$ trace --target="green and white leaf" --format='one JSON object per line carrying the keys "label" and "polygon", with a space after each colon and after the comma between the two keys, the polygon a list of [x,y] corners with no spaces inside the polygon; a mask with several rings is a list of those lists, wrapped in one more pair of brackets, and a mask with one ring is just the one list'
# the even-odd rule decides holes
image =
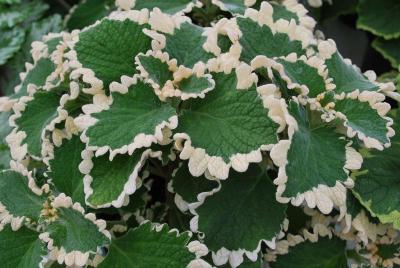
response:
{"label": "green and white leaf", "polygon": [[15,230],[19,228],[23,222],[24,218],[28,218],[35,222],[39,219],[44,203],[47,199],[45,195],[35,186],[32,177],[30,180],[19,173],[9,170],[0,171],[0,224],[6,224],[11,223],[11,227]]}
{"label": "green and white leaf", "polygon": [[212,3],[220,8],[221,10],[230,12],[231,14],[236,15],[238,14],[242,15],[244,14],[246,9],[250,7],[255,8],[259,7],[261,1],[257,0],[258,1],[254,1],[234,0],[212,0]]}
{"label": "green and white leaf", "polygon": [[64,139],[60,147],[54,147],[54,157],[48,160],[49,166],[48,176],[55,188],[57,192],[66,194],[66,195],[71,197],[74,202],[78,202],[83,205],[85,204],[84,186],[83,181],[84,175],[79,170],[79,166],[82,160],[81,157],[81,153],[85,148],[85,144],[80,141],[79,136],[74,136],[70,139]]}
{"label": "green and white leaf", "polygon": [[382,151],[372,150],[365,154],[363,167],[360,171],[354,174],[355,178],[355,186],[353,191],[362,204],[366,207],[373,216],[378,217],[382,223],[392,223],[396,229],[400,229],[400,199],[398,195],[400,175],[399,177],[399,167],[400,162],[398,157],[400,150],[400,145],[399,138],[392,142],[392,146]]}
{"label": "green and white leaf", "polygon": [[79,35],[79,41],[73,46],[76,53],[77,59],[83,68],[92,70],[97,78],[103,82],[104,87],[108,87],[112,81],[119,81],[122,75],[132,76],[136,71],[133,62],[136,55],[145,52],[151,48],[151,38],[146,35],[143,30],[148,28],[147,24],[140,23],[133,20],[125,13],[117,13],[114,20],[112,16],[94,25],[84,29]]}
{"label": "green and white leaf", "polygon": [[[126,205],[130,195],[134,194],[137,189],[141,186],[141,180],[138,174],[148,157],[160,157],[160,152],[152,152],[151,149],[140,149],[135,151],[132,155],[122,154],[124,155],[116,155],[110,162],[109,157],[109,153],[98,157],[93,157],[93,152],[87,151],[83,152],[84,158],[80,166],[81,173],[85,174],[84,181],[85,198],[87,203],[96,208],[101,208],[113,206],[118,208]],[[90,169],[86,167],[93,167]]]}
{"label": "green and white leaf", "polygon": [[346,190],[345,186],[352,184],[352,180],[348,177],[349,170],[359,169],[362,162],[362,157],[352,148],[348,145],[348,141],[330,125],[321,121],[319,112],[310,110],[294,101],[290,101],[288,110],[290,114],[294,119],[297,125],[292,126],[293,130],[289,130],[289,140],[282,140],[271,150],[271,157],[275,163],[279,168],[278,176],[274,182],[278,187],[276,195],[278,201],[285,203],[291,201],[293,205],[299,206],[305,201],[309,208],[313,208],[318,207],[320,211],[325,214],[329,214],[334,206],[339,207],[341,212],[344,213],[343,209],[346,207]]}
{"label": "green and white leaf", "polygon": [[60,264],[64,263],[68,266],[76,265],[83,266],[88,262],[90,256],[98,251],[98,249],[110,243],[110,236],[109,232],[105,230],[106,226],[106,222],[102,220],[96,220],[96,217],[93,213],[85,214],[83,209],[78,203],[72,204],[71,198],[66,197],[63,193],[54,199],[51,204],[52,208],[56,209],[56,216],[45,229],[39,236],[42,241],[46,242],[50,251],[50,255],[56,257]]}
{"label": "green and white leaf", "polygon": [[206,263],[209,266],[195,266],[196,256],[191,248],[193,242],[189,243],[191,234],[187,232],[181,234],[175,229],[169,230],[168,225],[161,225],[153,227],[149,221],[134,229],[132,229],[125,235],[114,240],[111,244],[108,254],[105,259],[98,267],[103,268],[108,267],[123,268],[127,267],[136,268],[155,267],[153,268],[176,267],[211,267]]}
{"label": "green and white leaf", "polygon": [[154,92],[150,85],[138,80],[137,77],[131,78],[126,77],[121,84],[113,83],[110,89],[111,93],[110,97],[103,96],[101,106],[103,110],[98,111],[98,106],[95,104],[87,106],[84,110],[87,114],[76,121],[81,121],[81,127],[86,129],[81,138],[87,143],[89,150],[96,151],[100,151],[101,155],[108,151],[110,152],[110,159],[112,160],[116,154],[132,153],[137,149],[145,147],[149,147],[154,143],[160,143],[164,144],[164,136],[168,134],[168,129],[174,129],[177,125],[177,118],[175,110],[167,103],[161,102]]}
{"label": "green and white leaf", "polygon": [[198,207],[191,211],[195,216],[191,221],[191,229],[195,232],[200,232],[204,234],[204,242],[213,253],[213,260],[216,265],[223,265],[229,260],[231,266],[236,267],[242,262],[244,253],[254,261],[257,259],[257,255],[261,248],[261,241],[266,242],[268,246],[274,247],[275,243],[275,237],[280,233],[282,224],[286,216],[286,205],[277,202],[274,195],[276,190],[267,174],[265,169],[253,163],[245,173],[232,172],[228,180],[221,182],[221,186],[218,192],[208,194],[204,201]]}
{"label": "green and white leaf", "polygon": [[386,39],[391,39],[395,38],[400,37],[400,18],[398,15],[400,11],[400,4],[398,1],[394,0],[381,1],[377,0],[360,0],[357,9],[358,14],[357,27],[371,32],[375,35],[383,37]]}
{"label": "green and white leaf", "polygon": [[400,66],[400,53],[398,49],[400,45],[400,39],[386,40],[382,38],[378,38],[373,41],[372,46],[378,51],[388,60],[389,60],[393,68],[398,69]]}
{"label": "green and white leaf", "polygon": [[24,42],[25,32],[22,28],[18,27],[13,27],[12,29],[6,30],[2,30],[2,37],[0,41],[0,65],[2,65],[8,61],[20,48],[23,42]]}
{"label": "green and white leaf", "polygon": [[308,241],[299,244],[290,249],[288,254],[279,256],[275,262],[270,263],[272,268],[288,268],[286,267],[296,268],[347,268],[346,243],[338,238],[329,239],[327,238],[320,238],[318,242],[314,243]]}
{"label": "green and white leaf", "polygon": [[39,238],[39,233],[31,230],[26,227],[23,227],[17,231],[13,231],[8,225],[0,232],[0,258],[2,261],[2,267],[7,268],[34,268],[39,267],[44,262],[44,258],[47,254],[47,249],[46,251],[43,244]]}
{"label": "green and white leaf", "polygon": [[100,20],[108,15],[113,10],[114,1],[110,0],[82,0],[79,4],[75,6],[71,9],[69,14],[66,18],[66,27],[71,31],[75,29],[82,29],[93,24],[98,20]]}
{"label": "green and white leaf", "polygon": [[180,158],[188,161],[189,169],[192,175],[200,176],[207,170],[213,176],[219,179],[227,179],[230,167],[241,172],[246,170],[250,162],[261,162],[261,151],[270,149],[277,141],[277,133],[278,127],[276,123],[268,117],[268,109],[264,108],[262,99],[257,93],[255,85],[251,82],[248,89],[238,89],[238,80],[237,75],[233,72],[229,74],[221,73],[212,73],[216,84],[214,89],[207,94],[204,99],[194,99],[189,101],[186,109],[183,109],[179,117],[179,125],[173,138],[179,142],[184,142]]}
{"label": "green and white leaf", "polygon": [[[147,9],[152,10],[155,8],[159,8],[162,12],[173,15],[175,14],[188,13],[194,8],[192,7],[201,7],[202,5],[200,1],[196,0],[171,0],[167,1],[161,0],[154,0],[150,1],[144,0],[137,0],[132,2],[134,2],[134,6],[128,8],[139,10],[146,8]],[[123,10],[124,6],[120,5]],[[119,2],[123,2],[121,1],[116,1]]]}

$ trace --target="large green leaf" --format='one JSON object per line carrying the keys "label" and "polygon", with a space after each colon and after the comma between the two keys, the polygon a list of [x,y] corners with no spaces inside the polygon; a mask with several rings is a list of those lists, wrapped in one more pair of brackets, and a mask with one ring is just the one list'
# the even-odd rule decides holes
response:
{"label": "large green leaf", "polygon": [[146,0],[136,0],[135,2],[134,9],[140,10],[141,9],[146,8],[150,10],[151,10],[156,7],[160,9],[163,12],[169,14],[174,14],[184,12],[190,12],[191,8],[197,1],[198,0],[171,0],[167,1],[163,0],[154,0],[150,1]]}
{"label": "large green leaf", "polygon": [[243,61],[250,63],[257,55],[263,55],[271,58],[289,55],[291,53],[295,53],[299,56],[305,54],[305,50],[302,47],[302,43],[297,40],[291,40],[288,35],[289,34],[279,32],[273,33],[269,26],[265,25],[261,26],[256,22],[249,18],[237,17],[237,23],[242,33],[242,35],[239,40],[240,45],[242,46],[242,50],[240,58]]}
{"label": "large green leaf", "polygon": [[27,217],[36,221],[37,221],[41,213],[42,208],[46,198],[44,195],[40,196],[32,192],[32,191],[28,186],[28,179],[15,171],[6,170],[0,172],[0,202],[11,215],[15,217]]}
{"label": "large green leaf", "polygon": [[103,19],[100,24],[85,30],[79,34],[79,41],[75,44],[75,48],[79,62],[86,68],[92,69],[95,73],[96,77],[102,80],[106,87],[113,81],[119,81],[122,75],[133,75],[136,71],[133,63],[136,55],[141,52],[145,52],[151,48],[151,38],[143,33],[143,29],[149,28],[146,24],[141,25],[129,19],[122,21]]}
{"label": "large green leaf", "polygon": [[178,65],[184,65],[185,67],[192,68],[196,63],[201,62],[205,63],[214,56],[210,53],[204,50],[203,45],[207,38],[203,35],[204,29],[196,25],[192,24],[188,22],[185,22],[180,25],[179,29],[174,29],[174,34],[166,34],[166,45],[163,50],[168,53],[171,59],[176,59]]}
{"label": "large green leaf", "polygon": [[340,54],[336,51],[330,58],[326,60],[326,64],[328,69],[328,73],[329,77],[333,79],[334,84],[336,85],[335,91],[338,95],[343,92],[348,93],[352,92],[358,89],[360,91],[376,91],[379,87],[371,82],[360,73],[360,71],[356,70],[355,67],[345,62]]}
{"label": "large green leaf", "polygon": [[47,253],[47,252],[44,248],[44,246],[38,237],[40,234],[25,227],[23,227],[17,231],[12,231],[10,227],[6,226],[0,233],[0,258],[2,262],[1,266],[5,268],[35,268],[40,266],[40,264]]}
{"label": "large green leaf", "polygon": [[400,11],[400,3],[396,0],[388,0],[384,1],[376,0],[360,0],[357,10],[358,12],[358,16],[357,27],[371,32],[376,35],[384,37],[386,39],[390,39],[400,37],[400,18],[398,15]]}
{"label": "large green leaf", "polygon": [[[286,205],[277,202],[275,198],[275,188],[272,183],[265,170],[254,163],[250,166],[248,171],[244,173],[233,172],[227,180],[222,182],[221,190],[206,198],[203,204],[194,210],[199,219],[194,218],[191,222],[191,228],[197,231],[204,233],[204,242],[210,250],[217,253],[220,249],[224,248],[230,251],[239,251],[231,254],[244,254],[239,250],[245,250],[248,252],[258,252],[260,249],[260,243],[262,240],[271,241],[280,231],[286,215]],[[221,264],[218,260],[215,264]]]}
{"label": "large green leaf", "polygon": [[9,59],[19,50],[21,46],[24,41],[25,33],[23,29],[19,27],[14,27],[13,29],[7,30],[2,31],[2,36],[0,42],[0,65],[6,63],[8,59]]}
{"label": "large green leaf", "polygon": [[373,47],[377,50],[388,60],[389,60],[393,68],[397,68],[396,69],[400,67],[400,52],[398,48],[400,47],[400,38],[398,39],[389,40],[385,40],[382,38],[376,38],[372,44]]}
{"label": "large green leaf", "polygon": [[354,191],[357,197],[361,202],[371,213],[373,215],[378,217],[382,223],[393,223],[396,228],[400,230],[400,198],[398,194],[400,190],[400,160],[399,156],[400,150],[400,142],[395,141],[390,148],[380,151],[375,150],[368,152],[364,158],[363,166],[361,171],[355,174],[356,180]]}
{"label": "large green leaf", "polygon": [[81,29],[92,24],[106,16],[112,11],[112,1],[108,0],[83,0],[77,6],[73,8],[66,22],[66,27],[70,30]]}
{"label": "large green leaf", "polygon": [[164,225],[159,231],[153,228],[150,221],[134,229],[132,229],[124,236],[114,240],[111,244],[108,255],[105,260],[97,267],[102,268],[112,267],[117,268],[123,268],[127,267],[134,268],[143,268],[152,267],[156,268],[175,267],[186,267],[195,257],[186,247],[190,237],[188,233],[177,234],[175,231],[169,231],[168,226]]}
{"label": "large green leaf", "polygon": [[60,95],[55,91],[38,91],[33,95],[33,99],[27,103],[25,109],[21,114],[15,121],[18,131],[22,131],[26,133],[26,137],[23,142],[27,145],[27,149],[29,154],[36,157],[41,157],[42,139],[42,135],[46,128],[58,115],[57,109],[60,105]]}
{"label": "large green leaf", "polygon": [[276,262],[270,263],[272,268],[320,268],[348,268],[345,248],[346,246],[345,241],[342,241],[337,238],[332,239],[324,238],[320,238],[318,242],[314,243],[308,242],[304,242],[290,249],[289,253],[287,255],[279,256]]}
{"label": "large green leaf", "polygon": [[[256,92],[255,85],[246,90],[237,90],[237,79],[236,75],[233,71],[231,74],[218,73],[212,74],[216,84],[215,89],[207,94],[204,99],[196,99],[187,104],[188,109],[183,110],[179,118],[179,125],[176,132],[181,133],[185,133],[183,136],[191,141],[191,146],[204,150],[208,157],[218,157],[227,164],[230,164],[237,154],[254,154],[254,152],[267,146],[276,143],[277,139],[277,124],[267,116],[268,110],[264,108],[262,101]],[[195,161],[204,161],[201,159],[189,160],[189,164],[191,173],[196,176],[201,175],[207,167],[207,157],[203,155],[206,159],[199,168],[201,169],[195,172],[193,168],[197,169]],[[210,160],[208,167],[213,176],[221,178],[226,178],[228,174],[224,168],[217,171],[209,168],[215,165],[219,165]],[[245,158],[241,163],[232,167],[243,171],[246,169],[248,162],[254,162],[254,160],[250,160],[246,163]],[[175,137],[180,137],[183,135],[178,133]],[[194,161],[192,166],[191,161]]]}
{"label": "large green leaf", "polygon": [[[100,147],[107,146],[112,150],[126,147],[129,145],[134,144],[136,148],[147,146],[157,142],[156,134],[160,142],[160,136],[161,129],[156,129],[164,125],[175,116],[175,110],[169,104],[161,102],[155,94],[150,86],[139,81],[135,84],[130,86],[126,94],[122,94],[118,92],[112,92],[113,102],[109,109],[91,115],[98,121],[85,132],[89,140],[88,144],[91,146]],[[152,136],[149,144],[142,139],[142,135]]]}
{"label": "large green leaf", "polygon": [[50,171],[47,173],[57,191],[71,197],[74,202],[78,202],[84,205],[85,203],[83,181],[84,175],[79,172],[79,165],[82,161],[81,157],[81,153],[85,148],[85,144],[81,142],[78,136],[73,136],[70,140],[63,140],[62,146],[54,148],[54,158],[49,161],[49,167]]}

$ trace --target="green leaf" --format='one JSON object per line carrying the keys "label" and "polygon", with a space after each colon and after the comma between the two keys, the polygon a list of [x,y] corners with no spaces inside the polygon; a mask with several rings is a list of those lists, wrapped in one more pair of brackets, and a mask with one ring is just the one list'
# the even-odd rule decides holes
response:
{"label": "green leaf", "polygon": [[24,41],[25,33],[23,29],[19,27],[14,27],[13,29],[2,31],[2,37],[0,41],[0,65],[4,64],[5,63],[19,50],[21,46]]}
{"label": "green leaf", "polygon": [[361,102],[357,100],[349,99],[344,99],[335,101],[335,110],[344,114],[347,119],[346,126],[347,127],[366,136],[366,137],[375,139],[381,143],[386,144],[390,142],[390,141],[387,135],[388,131],[387,126],[387,120],[378,114],[377,110],[373,109],[368,102]]}
{"label": "green leaf", "polygon": [[167,62],[164,62],[160,59],[152,55],[139,54],[136,59],[136,63],[138,66],[138,70],[141,70],[141,76],[148,80],[154,86],[162,88],[168,80],[173,80],[173,72],[169,70],[169,66]]}
{"label": "green leaf", "polygon": [[358,13],[357,27],[371,32],[376,35],[389,39],[400,37],[400,18],[398,15],[400,11],[400,3],[396,0],[378,1],[380,0],[360,0],[359,4],[357,9]]}
{"label": "green leaf", "polygon": [[294,12],[288,9],[288,7],[282,4],[271,2],[271,4],[273,7],[273,17],[274,21],[278,21],[279,19],[283,19],[288,21],[295,20],[298,25],[300,23],[298,15]]}
{"label": "green leaf", "polygon": [[292,53],[296,53],[299,56],[305,54],[305,51],[302,47],[301,41],[295,40],[291,40],[287,34],[279,32],[273,33],[270,28],[266,25],[261,26],[256,22],[249,18],[237,17],[237,23],[243,35],[240,37],[239,42],[242,47],[240,59],[249,64],[256,56],[261,55],[267,56],[269,58],[273,58],[282,56],[286,56]]}
{"label": "green leaf", "polygon": [[156,268],[173,267],[186,267],[195,258],[194,254],[190,253],[186,247],[190,237],[188,233],[177,234],[175,231],[169,231],[169,228],[165,225],[158,231],[152,227],[150,221],[136,228],[131,230],[124,236],[116,239],[112,241],[108,254],[105,259],[98,267],[103,268],[109,267],[120,268],[130,267],[131,268],[143,268],[152,267]]}
{"label": "green leaf", "polygon": [[272,268],[306,268],[348,268],[345,249],[346,245],[345,241],[340,240],[337,238],[332,239],[324,238],[319,238],[319,242],[313,243],[306,241],[290,249],[289,253],[278,257],[276,262],[269,263]]}
{"label": "green leaf", "polygon": [[306,63],[306,61],[300,60],[293,62],[287,60],[281,59],[277,59],[276,61],[283,66],[283,72],[290,80],[288,84],[292,84],[291,87],[295,86],[295,88],[305,87],[309,90],[308,96],[312,98],[316,97],[320,94],[326,91],[326,84],[324,77],[319,74],[317,68],[313,67]]}
{"label": "green leaf", "polygon": [[41,266],[39,265],[42,261],[47,252],[44,248],[44,246],[38,237],[40,234],[25,227],[23,227],[17,231],[12,231],[10,227],[6,226],[0,233],[0,258],[2,262],[2,267],[7,268],[35,268]]}
{"label": "green leaf", "polygon": [[382,223],[393,223],[396,229],[400,229],[400,199],[398,192],[400,189],[400,178],[399,174],[400,168],[400,160],[399,156],[400,150],[400,142],[397,141],[392,143],[392,146],[383,151],[371,150],[364,158],[364,162],[361,171],[355,174],[356,180],[355,186],[353,190],[356,196],[365,207],[370,211],[372,215],[378,217]]}
{"label": "green leaf", "polygon": [[214,82],[211,78],[203,77],[197,77],[196,75],[192,75],[191,77],[185,78],[179,82],[178,87],[181,92],[182,96],[186,95],[187,96],[197,96],[206,93],[210,90],[214,89]]}
{"label": "green leaf", "polygon": [[[75,45],[75,49],[77,53],[77,58],[84,68],[88,68],[94,71],[97,78],[101,79],[106,87],[113,81],[119,81],[122,75],[132,76],[136,71],[133,63],[135,56],[141,52],[145,52],[151,48],[151,39],[142,32],[149,27],[145,24],[141,25],[131,20],[127,19],[123,21],[104,19],[101,23],[93,27],[88,28],[79,34],[79,40]],[[113,64],[109,65],[111,61]]]}
{"label": "green leaf", "polygon": [[203,45],[208,37],[203,36],[204,30],[203,28],[193,24],[185,22],[180,25],[179,29],[174,29],[174,34],[166,34],[166,45],[163,50],[168,53],[171,59],[176,59],[178,66],[183,65],[188,68],[192,68],[196,63],[200,62],[207,63],[207,61],[213,57],[214,55],[204,50]]}
{"label": "green leaf", "polygon": [[52,121],[58,117],[57,109],[60,105],[60,95],[54,91],[38,91],[33,95],[33,99],[27,103],[25,109],[21,114],[21,116],[15,119],[18,131],[22,131],[26,133],[26,137],[23,142],[27,145],[27,150],[30,155],[41,158],[42,140],[42,135],[46,128]]}
{"label": "green leaf", "polygon": [[100,231],[98,226],[90,220],[86,218],[82,213],[74,209],[61,207],[57,209],[57,219],[47,226],[45,230],[53,241],[53,246],[60,249],[63,248],[67,254],[68,253],[73,251],[96,253],[98,248],[109,244],[109,239]]}
{"label": "green leaf", "polygon": [[40,196],[32,192],[32,191],[28,186],[28,179],[20,174],[14,171],[9,170],[5,170],[0,172],[0,202],[10,214],[14,217],[27,217],[36,221],[37,221],[40,215],[43,205],[47,198],[43,195]]}
{"label": "green leaf", "polygon": [[335,93],[339,94],[344,92],[345,93],[349,93],[354,91],[358,89],[360,92],[365,91],[375,91],[380,88],[370,81],[361,74],[359,70],[356,70],[354,66],[346,63],[338,52],[335,52],[331,57],[325,61],[328,69],[328,73],[329,77],[333,79],[333,81],[336,86]]}
{"label": "green leaf", "polygon": [[[245,173],[241,173],[233,172],[226,181],[221,182],[221,190],[206,198],[203,204],[196,208],[195,212],[198,217],[198,221],[197,225],[194,223],[197,219],[192,219],[191,224],[192,230],[204,233],[204,242],[211,251],[216,252],[223,248],[231,251],[243,249],[249,252],[260,251],[261,240],[270,241],[280,232],[285,217],[286,205],[277,202],[275,198],[275,192],[276,190],[266,172],[265,168],[262,168],[253,163]],[[218,262],[214,258],[214,262],[219,265],[225,262]],[[243,252],[235,252],[230,254],[243,254]]]}
{"label": "green leaf", "polygon": [[[89,204],[95,207],[105,207],[110,206],[121,207],[123,204],[126,197],[136,191],[138,176],[139,178],[139,172],[145,161],[149,152],[144,153],[144,149],[139,149],[134,152],[133,155],[116,155],[111,162],[109,159],[109,154],[108,154],[92,159],[93,167],[89,174],[91,178],[90,187],[91,191],[89,192],[85,189],[87,201]],[[87,180],[85,177],[85,184]]]}
{"label": "green leaf", "polygon": [[40,60],[36,62],[32,69],[28,71],[25,78],[22,82],[19,89],[16,93],[11,96],[11,98],[17,98],[28,95],[28,91],[27,89],[29,84],[32,84],[36,86],[36,87],[40,87],[45,85],[47,77],[53,72],[55,71],[56,67],[56,66],[50,59],[46,58],[41,58]]}
{"label": "green leaf", "polygon": [[[167,123],[170,119],[175,118],[175,110],[169,104],[161,102],[155,94],[150,86],[138,80],[137,84],[131,85],[125,95],[118,92],[112,92],[113,102],[109,109],[90,115],[98,120],[94,125],[88,128],[86,134],[89,139],[88,145],[98,147],[108,146],[112,150],[114,150],[131,145],[136,148],[147,147],[154,143],[163,139],[159,137],[161,129],[156,130]],[[150,144],[138,140],[142,134],[150,136]]]}
{"label": "green leaf", "polygon": [[43,14],[48,8],[48,6],[40,1],[32,1],[19,5],[13,5],[9,8],[0,11],[0,28],[10,28],[15,26],[21,23],[28,25],[32,22],[40,18]]}
{"label": "green leaf", "polygon": [[198,202],[197,194],[205,192],[209,192],[218,187],[219,184],[215,181],[206,179],[204,176],[198,177],[193,177],[190,173],[187,165],[183,164],[176,172],[172,179],[172,187],[175,193],[179,194],[183,199],[185,201],[189,203]]}
{"label": "green leaf", "polygon": [[[239,14],[243,15],[244,14],[247,7],[245,4],[246,1],[242,0],[219,0],[215,1],[211,1],[223,10],[229,12],[232,14]],[[257,0],[255,6],[253,5],[250,7],[255,8],[259,8],[260,2],[262,1]]]}
{"label": "green leaf", "polygon": [[7,135],[11,132],[11,128],[9,124],[9,120],[10,114],[9,112],[0,112],[0,144],[6,144],[6,140],[5,139]]}
{"label": "green leaf", "polygon": [[154,0],[150,1],[146,0],[136,0],[135,2],[134,9],[139,10],[146,8],[150,10],[151,10],[156,7],[160,9],[163,13],[172,14],[170,15],[178,13],[185,12],[185,13],[190,12],[191,8],[198,1],[194,0],[171,0],[167,1],[163,0]]}
{"label": "green leaf", "polygon": [[112,1],[108,0],[83,0],[76,6],[72,9],[66,22],[66,27],[71,31],[75,29],[81,29],[92,24],[106,16],[113,10],[111,5]]}
{"label": "green leaf", "polygon": [[83,181],[84,175],[79,172],[79,165],[82,161],[81,157],[81,153],[85,148],[85,144],[81,142],[79,136],[73,136],[70,140],[65,139],[60,147],[54,147],[54,158],[49,161],[49,168],[50,170],[47,174],[57,190],[61,193],[65,193],[66,195],[71,197],[74,202],[78,202],[83,205],[85,204]]}
{"label": "green leaf", "polygon": [[393,68],[399,68],[400,64],[400,52],[398,48],[400,47],[400,39],[386,40],[382,38],[378,38],[373,41],[372,46],[378,51],[388,60],[389,60]]}

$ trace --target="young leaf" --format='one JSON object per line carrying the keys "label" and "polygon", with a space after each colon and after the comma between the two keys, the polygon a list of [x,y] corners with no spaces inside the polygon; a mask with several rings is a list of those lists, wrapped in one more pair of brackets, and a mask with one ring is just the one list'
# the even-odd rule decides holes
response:
{"label": "young leaf", "polygon": [[186,248],[191,236],[187,233],[178,234],[175,230],[169,230],[168,226],[164,225],[159,228],[154,228],[149,221],[136,228],[130,230],[127,234],[122,237],[115,239],[111,244],[109,252],[105,260],[97,267],[102,268],[110,267],[121,268],[129,267],[134,268],[139,268],[152,267],[156,268],[173,267],[186,267],[196,257]]}
{"label": "young leaf", "polygon": [[199,2],[196,0],[171,0],[167,1],[161,0],[154,0],[150,1],[146,0],[136,0],[133,9],[135,9],[139,10],[145,8],[151,10],[154,8],[159,8],[162,12],[173,15],[173,14],[180,13],[187,13],[191,11],[191,9]]}
{"label": "young leaf", "polygon": [[25,33],[22,28],[18,27],[14,27],[13,29],[2,31],[2,37],[0,41],[0,65],[1,65],[7,62],[20,48],[24,40],[25,34]]}
{"label": "young leaf", "polygon": [[383,55],[386,59],[390,61],[392,67],[398,69],[400,66],[400,50],[399,52],[398,48],[400,45],[400,39],[386,40],[382,38],[378,38],[373,41],[372,46]]}
{"label": "young leaf", "polygon": [[44,260],[47,253],[42,242],[39,238],[39,233],[31,230],[26,227],[23,227],[17,231],[13,231],[8,225],[0,232],[0,258],[2,262],[1,266],[5,268],[12,268],[16,267],[21,268],[29,268],[40,267],[40,265]]}

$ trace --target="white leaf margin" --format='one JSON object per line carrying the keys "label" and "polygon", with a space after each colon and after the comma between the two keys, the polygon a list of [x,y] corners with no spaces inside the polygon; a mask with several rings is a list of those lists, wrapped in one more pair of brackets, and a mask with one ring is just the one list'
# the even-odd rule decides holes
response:
{"label": "white leaf margin", "polygon": [[132,142],[119,148],[113,149],[110,146],[106,145],[100,147],[90,145],[90,138],[86,135],[86,131],[92,126],[96,124],[97,120],[90,115],[94,113],[99,113],[108,109],[109,109],[113,102],[112,92],[116,92],[122,94],[126,94],[131,86],[136,84],[140,79],[139,75],[135,75],[131,77],[123,75],[121,78],[121,83],[113,82],[110,85],[110,96],[107,96],[103,93],[97,94],[93,96],[93,103],[82,106],[82,109],[84,113],[74,119],[74,124],[78,127],[79,131],[83,131],[81,135],[81,141],[87,145],[87,149],[95,152],[96,157],[103,155],[108,152],[110,152],[110,161],[118,154],[123,154],[127,153],[131,156],[137,148],[150,147],[153,143],[164,145],[169,143],[169,137],[172,133],[171,130],[175,129],[178,125],[178,119],[177,115],[171,116],[168,121],[164,121],[155,127],[154,134],[148,135],[141,133],[132,138]]}
{"label": "white leaf margin", "polygon": [[[71,266],[75,265],[79,266],[83,266],[87,264],[89,260],[90,254],[94,254],[97,252],[85,252],[75,251],[67,252],[62,246],[60,247],[54,245],[54,240],[50,236],[49,232],[44,232],[39,235],[40,239],[47,244],[47,247],[50,252],[48,258],[51,260],[57,260],[59,264],[65,263],[67,266]],[[111,235],[106,229],[106,222],[100,219],[96,219],[95,214],[91,213],[86,214],[82,206],[78,203],[73,203],[71,198],[62,193],[54,198],[54,199],[51,203],[52,208],[56,209],[59,208],[64,208],[76,210],[84,216],[84,218],[88,220],[97,226],[99,232],[106,236],[111,242]],[[99,251],[100,247],[96,250]]]}
{"label": "white leaf margin", "polygon": [[[278,202],[285,203],[291,202],[292,205],[299,206],[306,204],[309,208],[313,208],[317,207],[323,214],[329,214],[333,209],[335,207],[339,208],[340,213],[340,217],[344,217],[346,213],[346,188],[351,188],[354,186],[354,182],[350,176],[350,171],[356,170],[360,169],[363,161],[361,154],[351,147],[351,141],[346,146],[346,160],[343,169],[348,176],[347,181],[336,181],[336,185],[332,187],[320,184],[303,193],[299,193],[295,196],[291,197],[284,197],[282,196],[285,190],[288,178],[286,172],[286,166],[288,163],[287,156],[292,140],[294,134],[298,129],[297,121],[290,115],[291,118],[288,132],[289,136],[289,140],[281,140],[271,150],[270,156],[276,166],[279,168],[278,173],[278,177],[274,180],[274,184],[278,186],[276,194],[276,198]],[[293,98],[293,101],[298,102],[297,98]]]}
{"label": "white leaf margin", "polygon": [[155,152],[150,149],[145,150],[142,154],[139,161],[135,166],[132,172],[129,176],[120,194],[117,199],[112,201],[113,202],[103,204],[98,206],[94,206],[88,202],[88,198],[92,195],[94,190],[90,187],[93,180],[93,178],[90,173],[93,167],[93,162],[94,152],[86,149],[81,153],[82,161],[79,166],[80,172],[85,175],[83,179],[84,185],[85,200],[87,204],[94,208],[107,208],[112,206],[116,208],[120,208],[123,206],[128,205],[129,201],[129,196],[133,194],[141,185],[141,178],[139,177],[139,173],[148,158],[161,158],[161,152],[159,151]]}
{"label": "white leaf margin", "polygon": [[[203,6],[202,2],[198,0],[193,0],[187,4],[185,8],[184,8],[178,12],[173,14],[174,15],[182,15],[186,13],[190,13],[195,7],[200,8]],[[135,9],[136,1],[138,0],[116,0],[116,3],[115,3],[117,7],[123,10],[128,10]],[[143,0],[145,1],[147,0]]]}

